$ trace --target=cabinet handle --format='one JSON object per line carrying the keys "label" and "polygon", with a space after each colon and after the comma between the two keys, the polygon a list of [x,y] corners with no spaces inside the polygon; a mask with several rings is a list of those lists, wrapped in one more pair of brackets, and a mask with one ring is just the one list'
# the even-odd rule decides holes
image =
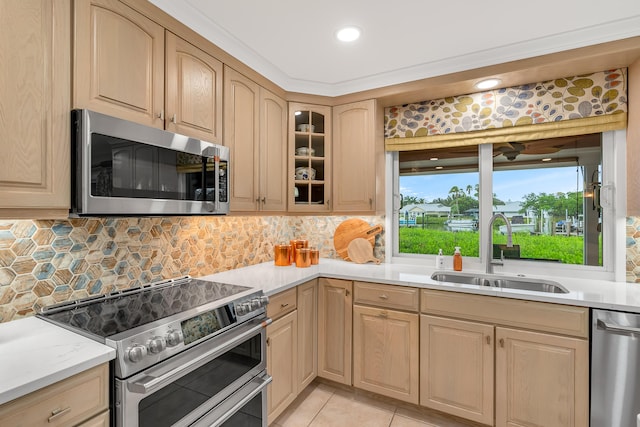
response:
{"label": "cabinet handle", "polygon": [[382,311],[379,313],[379,317],[384,318],[388,318],[388,312],[386,311]]}
{"label": "cabinet handle", "polygon": [[157,117],[163,121],[164,121],[165,117],[164,119],[164,110],[161,110],[160,113],[157,114]]}
{"label": "cabinet handle", "polygon": [[176,114],[173,114],[172,119],[171,117],[171,122],[175,124],[177,122],[177,118]]}
{"label": "cabinet handle", "polygon": [[264,205],[266,202],[266,197],[263,197],[261,200]]}
{"label": "cabinet handle", "polygon": [[270,346],[270,338],[267,338],[266,341],[266,345],[269,346]]}
{"label": "cabinet handle", "polygon": [[387,300],[388,298],[389,297],[385,294],[381,294],[380,296],[379,294],[379,298],[383,300]]}
{"label": "cabinet handle", "polygon": [[331,205],[329,198],[326,202],[327,206],[330,207]]}
{"label": "cabinet handle", "polygon": [[50,423],[55,422],[58,418],[63,416],[71,410],[70,406],[65,408],[63,409],[56,409],[52,411],[51,412],[52,415],[48,418],[48,422]]}
{"label": "cabinet handle", "polygon": [[284,308],[288,306],[290,304],[286,303],[282,303],[284,304],[281,304],[281,308]]}
{"label": "cabinet handle", "polygon": [[260,198],[256,198],[255,201],[257,203],[261,202],[260,201]]}
{"label": "cabinet handle", "polygon": [[350,291],[349,290],[345,290],[345,295],[348,296],[350,295]]}
{"label": "cabinet handle", "polygon": [[486,337],[486,341],[488,345],[489,344],[491,343],[491,338],[488,334]]}
{"label": "cabinet handle", "polygon": [[502,337],[499,341],[500,347],[503,347],[504,349],[504,340]]}
{"label": "cabinet handle", "polygon": [[373,202],[372,198],[369,198],[370,209],[371,207],[372,209],[373,203]]}

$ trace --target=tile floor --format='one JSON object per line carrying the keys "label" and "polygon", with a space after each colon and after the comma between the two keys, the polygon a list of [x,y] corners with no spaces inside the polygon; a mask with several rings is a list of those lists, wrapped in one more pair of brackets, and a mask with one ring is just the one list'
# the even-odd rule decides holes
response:
{"label": "tile floor", "polygon": [[306,388],[290,406],[269,427],[354,427],[358,426],[375,427],[468,427],[476,425],[471,423],[467,424],[459,421],[446,418],[439,414],[419,412],[396,404],[391,401],[378,400],[358,392],[343,390],[324,383],[314,382]]}

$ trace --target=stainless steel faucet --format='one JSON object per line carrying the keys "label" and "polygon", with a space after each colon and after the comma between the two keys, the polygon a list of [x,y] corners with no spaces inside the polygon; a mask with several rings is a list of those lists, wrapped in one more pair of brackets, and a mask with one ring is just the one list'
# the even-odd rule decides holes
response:
{"label": "stainless steel faucet", "polygon": [[504,254],[501,250],[501,256],[500,260],[493,260],[493,233],[492,228],[494,221],[498,218],[502,218],[506,224],[507,228],[507,248],[513,248],[512,237],[512,228],[510,223],[508,219],[504,214],[500,213],[495,213],[489,221],[488,229],[488,233],[486,257],[486,274],[493,274],[493,265],[503,265],[504,258]]}

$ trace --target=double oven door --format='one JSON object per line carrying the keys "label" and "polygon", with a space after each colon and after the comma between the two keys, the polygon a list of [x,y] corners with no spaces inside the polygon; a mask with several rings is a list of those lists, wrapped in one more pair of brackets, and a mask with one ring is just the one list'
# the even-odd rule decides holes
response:
{"label": "double oven door", "polygon": [[114,406],[116,417],[116,427],[209,426],[225,426],[267,427],[267,403],[266,386],[271,380],[266,371],[266,341],[265,316],[260,316],[208,340],[126,379],[115,379]]}

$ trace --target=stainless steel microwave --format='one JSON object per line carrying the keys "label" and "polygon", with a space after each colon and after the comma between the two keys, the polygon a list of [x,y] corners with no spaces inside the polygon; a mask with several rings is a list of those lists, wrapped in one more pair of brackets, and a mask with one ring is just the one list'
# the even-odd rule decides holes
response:
{"label": "stainless steel microwave", "polygon": [[86,110],[72,110],[72,189],[71,216],[128,215],[156,216],[226,214],[229,210],[229,149],[223,146]]}

